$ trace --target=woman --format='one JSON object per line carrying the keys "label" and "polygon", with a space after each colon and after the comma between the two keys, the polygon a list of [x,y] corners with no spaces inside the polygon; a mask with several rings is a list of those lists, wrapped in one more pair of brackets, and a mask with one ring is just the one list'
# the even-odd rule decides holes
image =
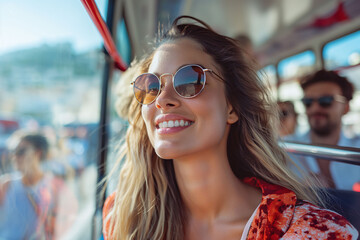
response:
{"label": "woman", "polygon": [[[140,76],[132,83],[135,97],[130,104],[128,111],[129,126],[122,152],[121,160],[125,156],[116,193],[112,194],[107,200],[104,207],[104,239],[256,239],[303,238],[310,235],[314,238],[330,235],[356,238],[357,232],[344,218],[337,214],[317,207],[304,199],[316,203],[317,196],[311,185],[303,186],[286,167],[287,157],[276,141],[276,107],[271,104],[260,81],[234,40],[216,33],[205,23],[192,17],[183,16],[176,19],[171,28],[163,37],[155,51],[136,66]],[[204,26],[178,23],[181,18],[193,19]]]}

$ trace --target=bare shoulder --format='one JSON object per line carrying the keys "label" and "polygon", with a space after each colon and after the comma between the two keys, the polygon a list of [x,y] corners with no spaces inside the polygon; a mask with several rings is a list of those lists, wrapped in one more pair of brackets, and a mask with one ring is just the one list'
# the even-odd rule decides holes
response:
{"label": "bare shoulder", "polygon": [[358,232],[344,217],[337,213],[333,211],[321,208],[307,202],[301,202],[295,207],[295,211],[293,219],[289,228],[282,238],[283,239],[358,239]]}

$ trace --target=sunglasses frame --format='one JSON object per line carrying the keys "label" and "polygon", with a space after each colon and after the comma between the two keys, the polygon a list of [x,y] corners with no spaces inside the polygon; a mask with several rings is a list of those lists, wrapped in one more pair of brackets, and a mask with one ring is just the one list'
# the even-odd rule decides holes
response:
{"label": "sunglasses frame", "polygon": [[[212,70],[207,68],[203,68],[203,67],[197,64],[190,64],[180,67],[175,73],[175,74],[167,73],[163,73],[162,75],[158,76],[156,74],[152,73],[144,73],[140,75],[132,82],[131,81],[131,85],[133,85],[133,90],[134,96],[137,102],[143,105],[149,105],[153,103],[158,97],[161,92],[163,85],[162,87],[161,78],[164,76],[172,76],[172,84],[173,88],[178,95],[183,98],[188,99],[193,98],[199,95],[203,90],[206,84],[206,72],[214,73],[217,77],[224,81],[224,79],[218,74]],[[187,96],[183,96],[176,90],[174,81],[177,73],[181,70],[188,67],[194,67],[192,66],[198,67],[203,71],[204,77],[204,83],[200,91],[193,96],[185,97]],[[159,82],[160,89],[159,90],[155,98],[150,102],[146,104],[139,102],[137,98],[136,99],[135,88],[135,83],[137,79],[144,75],[151,75],[156,77]]]}
{"label": "sunglasses frame", "polygon": [[[326,108],[331,106],[333,104],[333,100],[334,101],[342,103],[346,103],[347,101],[346,97],[341,95],[336,94],[334,95],[328,95],[317,98],[310,98],[305,97],[301,99],[302,103],[304,104],[305,108],[310,108],[314,102],[317,102],[319,106],[323,107],[321,108]],[[332,100],[328,106],[327,105],[325,106],[321,104],[320,104],[319,100],[325,97],[332,97]],[[304,102],[305,99],[310,99],[311,101],[308,107]]]}

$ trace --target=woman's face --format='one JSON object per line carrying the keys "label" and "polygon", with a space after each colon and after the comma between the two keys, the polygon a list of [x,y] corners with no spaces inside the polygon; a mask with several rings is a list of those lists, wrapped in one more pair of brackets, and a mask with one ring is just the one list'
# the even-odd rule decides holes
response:
{"label": "woman's face", "polygon": [[[180,97],[175,91],[172,84],[172,77],[168,75],[164,76],[161,80],[163,85],[162,91],[157,98],[152,104],[142,106],[142,116],[145,122],[149,138],[158,156],[165,159],[176,159],[208,151],[215,151],[222,146],[226,146],[226,142],[230,125],[238,120],[236,114],[231,111],[232,107],[228,104],[226,100],[223,82],[214,74],[206,71],[206,84],[203,90],[200,94],[193,98],[188,99]],[[196,64],[200,65],[204,68],[210,69],[221,75],[212,58],[202,50],[200,45],[194,41],[189,39],[181,39],[173,42],[169,42],[162,45],[157,49],[149,68],[149,72],[153,73],[159,76],[165,73],[174,74],[180,67],[190,64]],[[165,122],[167,127],[163,127]],[[174,125],[175,127],[168,127]]]}

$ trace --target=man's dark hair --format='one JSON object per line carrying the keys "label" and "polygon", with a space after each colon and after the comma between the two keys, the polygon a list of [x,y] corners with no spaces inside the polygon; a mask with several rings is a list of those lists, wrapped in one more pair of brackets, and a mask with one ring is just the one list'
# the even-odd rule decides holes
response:
{"label": "man's dark hair", "polygon": [[300,83],[303,90],[304,90],[308,87],[316,83],[323,82],[330,82],[334,83],[339,86],[341,90],[344,97],[349,101],[353,98],[354,88],[353,84],[345,77],[340,76],[334,71],[319,70],[319,71],[302,79]]}

